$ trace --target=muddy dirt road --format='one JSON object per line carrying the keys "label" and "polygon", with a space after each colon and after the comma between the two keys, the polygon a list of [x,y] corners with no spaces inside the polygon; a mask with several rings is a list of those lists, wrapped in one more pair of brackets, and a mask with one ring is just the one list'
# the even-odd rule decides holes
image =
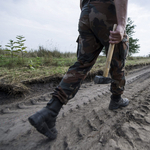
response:
{"label": "muddy dirt road", "polygon": [[1,113],[0,116],[0,150],[150,150],[150,66],[146,66],[141,68],[130,71],[129,72],[126,78],[127,80],[126,89],[123,96],[128,98],[130,101],[129,107],[123,108],[113,111],[108,110],[108,107],[110,99],[109,85],[96,85],[92,82],[88,83],[84,83],[75,97],[65,106],[64,106],[59,115],[57,121],[56,126],[58,130],[58,136],[56,140],[50,141],[45,137],[37,132],[29,123],[27,119],[29,116],[39,110],[46,105],[47,102],[51,97],[49,93],[45,93],[44,95],[40,95],[29,99],[24,102],[17,102],[5,105],[1,105],[0,108]]}

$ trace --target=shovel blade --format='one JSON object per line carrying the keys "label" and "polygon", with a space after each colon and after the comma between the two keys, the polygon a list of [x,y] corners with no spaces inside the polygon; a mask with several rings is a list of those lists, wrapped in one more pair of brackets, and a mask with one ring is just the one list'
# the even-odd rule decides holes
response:
{"label": "shovel blade", "polygon": [[107,77],[99,76],[95,76],[94,81],[95,84],[108,84],[113,82],[113,80],[111,78]]}

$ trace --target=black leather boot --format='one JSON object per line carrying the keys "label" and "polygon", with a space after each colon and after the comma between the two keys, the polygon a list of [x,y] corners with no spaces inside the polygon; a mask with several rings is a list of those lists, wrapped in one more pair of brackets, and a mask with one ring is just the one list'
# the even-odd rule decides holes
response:
{"label": "black leather boot", "polygon": [[111,99],[109,106],[109,109],[112,110],[117,109],[121,107],[125,107],[129,104],[129,100],[126,98],[122,98],[121,95],[113,95],[112,94]]}
{"label": "black leather boot", "polygon": [[51,140],[55,139],[57,136],[57,131],[55,127],[56,119],[57,116],[63,104],[57,99],[51,99],[47,104],[47,106],[42,109],[28,118],[29,121],[32,126],[34,126],[37,130],[39,132],[47,137]]}

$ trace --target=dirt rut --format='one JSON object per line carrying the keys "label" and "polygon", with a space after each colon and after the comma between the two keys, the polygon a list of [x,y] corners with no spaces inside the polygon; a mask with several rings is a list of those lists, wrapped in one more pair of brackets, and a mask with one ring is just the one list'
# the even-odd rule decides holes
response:
{"label": "dirt rut", "polygon": [[50,93],[46,93],[43,95],[31,98],[25,102],[14,103],[1,106],[0,123],[0,150],[50,150],[118,150],[149,150],[150,148],[150,87],[150,67],[148,66],[137,69],[130,71],[127,77],[126,76],[127,82],[123,96],[126,97],[131,101],[128,107],[123,108],[113,111],[108,110],[108,107],[111,93],[109,91],[110,85],[96,85],[92,82],[84,83],[77,94],[73,99],[69,101],[67,105],[63,107],[58,117],[57,121],[56,126],[58,130],[58,136],[56,140],[50,141],[45,137],[37,132],[29,123],[27,119],[29,116],[39,110],[46,105],[47,101],[51,98]]}

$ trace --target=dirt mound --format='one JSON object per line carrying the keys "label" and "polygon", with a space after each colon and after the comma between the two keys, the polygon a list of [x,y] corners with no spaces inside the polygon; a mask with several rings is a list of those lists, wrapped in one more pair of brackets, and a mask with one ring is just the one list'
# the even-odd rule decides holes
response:
{"label": "dirt mound", "polygon": [[[5,92],[6,94],[11,96],[11,97],[15,96],[13,97],[19,96],[23,96],[28,93],[29,94],[32,88],[35,84],[50,84],[54,86],[54,85],[56,86],[61,80],[63,76],[61,75],[57,75],[59,76],[50,76],[39,78],[32,79],[24,81],[21,81],[21,83],[6,84],[2,82],[0,84],[0,90],[1,92]],[[103,71],[101,70],[97,71],[95,71],[89,72],[89,73],[86,78],[85,81],[86,82],[93,81],[93,79],[95,76],[96,75],[102,75],[103,73]],[[125,67],[125,73],[127,74],[128,71],[139,68],[141,67],[150,65],[149,63],[145,63],[141,64],[131,65]]]}

